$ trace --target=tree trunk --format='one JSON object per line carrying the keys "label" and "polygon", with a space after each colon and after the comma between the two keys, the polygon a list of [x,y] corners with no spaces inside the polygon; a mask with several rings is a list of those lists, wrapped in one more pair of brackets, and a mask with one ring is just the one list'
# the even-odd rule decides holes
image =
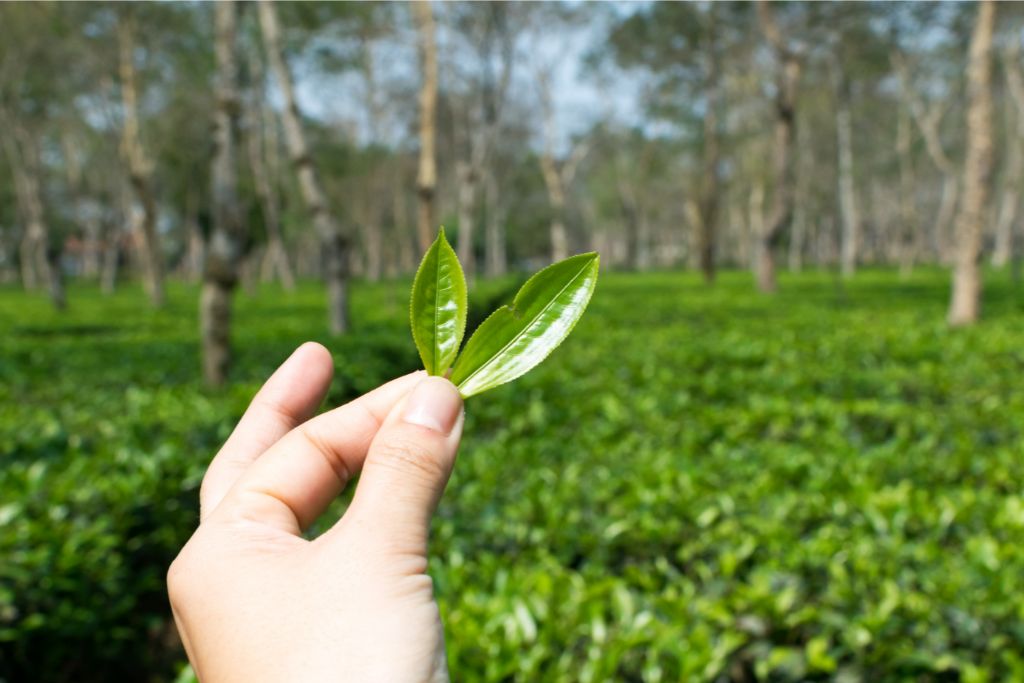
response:
{"label": "tree trunk", "polygon": [[760,291],[770,293],[777,289],[774,250],[792,219],[793,211],[794,148],[796,116],[796,97],[802,66],[798,55],[786,45],[774,19],[773,10],[767,0],[759,0],[758,5],[762,29],[773,48],[777,64],[773,166],[775,185],[770,216],[760,236],[757,263],[757,280]]}
{"label": "tree trunk", "polygon": [[44,256],[48,266],[47,271],[49,276],[47,282],[48,293],[54,308],[60,311],[67,308],[65,285],[61,265],[62,248],[57,245],[49,243],[44,246],[45,251]]}
{"label": "tree trunk", "polygon": [[0,284],[7,284],[15,282],[19,277],[17,270],[14,265],[16,260],[12,257],[16,249],[11,238],[13,235],[9,232],[0,229]]}
{"label": "tree trunk", "polygon": [[67,128],[61,131],[61,144],[63,155],[63,162],[73,212],[81,223],[82,231],[82,248],[79,273],[85,279],[96,279],[100,269],[100,241],[102,229],[101,222],[95,212],[88,211],[85,206],[87,198],[83,191],[82,180],[82,162],[78,141],[72,130]]}
{"label": "tree trunk", "polygon": [[[372,282],[380,281],[383,271],[383,228],[380,220],[371,218],[364,226],[365,242],[365,277]],[[376,207],[370,205],[369,212],[372,216],[376,216]]]}
{"label": "tree trunk", "polygon": [[747,250],[746,256],[747,264],[757,275],[760,262],[760,252],[762,248],[761,237],[765,230],[764,209],[764,202],[765,190],[763,181],[757,180],[749,195],[747,242],[754,248]]}
{"label": "tree trunk", "polygon": [[562,209],[558,207],[554,207],[555,216],[552,220],[550,226],[551,254],[551,261],[556,262],[567,258],[569,253],[568,240],[568,232],[562,216]]}
{"label": "tree trunk", "polygon": [[539,159],[542,173],[548,195],[551,216],[549,232],[551,261],[555,262],[565,259],[569,254],[569,238],[566,224],[567,216],[567,201],[566,192],[578,166],[587,152],[586,147],[578,145],[564,163],[560,164],[555,159],[556,138],[553,99],[551,91],[550,74],[542,71],[538,73],[537,79],[540,92],[542,113],[544,124],[544,148]]}
{"label": "tree trunk", "polygon": [[775,292],[777,288],[776,267],[771,242],[763,239],[759,245],[757,256],[756,272],[757,276],[757,284],[760,291],[766,293],[771,293]]}
{"label": "tree trunk", "polygon": [[1020,168],[1020,152],[1016,149],[1017,145],[1011,141],[1007,156],[1006,177],[1003,186],[999,203],[995,233],[995,242],[991,262],[994,267],[1003,268],[1010,262],[1013,244],[1013,228],[1019,208],[1019,190],[1021,177]]}
{"label": "tree trunk", "polygon": [[242,257],[238,266],[238,280],[241,285],[242,290],[249,298],[255,298],[259,293],[260,272],[261,266],[265,259],[266,248],[264,247],[250,245],[247,253]]}
{"label": "tree trunk", "polygon": [[270,240],[267,245],[262,256],[259,279],[263,282],[270,282],[276,279],[285,291],[295,291],[295,277],[288,253],[281,240]]}
{"label": "tree trunk", "polygon": [[952,264],[954,259],[951,231],[956,215],[958,202],[960,198],[960,182],[956,175],[951,174],[943,179],[942,193],[940,203],[932,233],[932,239],[939,262],[943,264]]}
{"label": "tree trunk", "polygon": [[476,206],[476,193],[477,177],[476,170],[470,162],[459,160],[456,164],[458,239],[458,257],[468,278],[472,278],[475,273],[474,229]]}
{"label": "tree trunk", "polygon": [[904,92],[898,105],[897,120],[897,138],[896,143],[899,171],[899,196],[900,236],[899,259],[900,275],[904,280],[910,276],[919,250],[921,238],[917,220],[915,198],[916,183],[912,156],[911,117],[905,93]]}
{"label": "tree trunk", "polygon": [[856,269],[861,227],[861,221],[855,185],[854,172],[852,132],[852,117],[850,107],[850,84],[840,64],[834,68],[834,85],[836,96],[836,124],[838,159],[838,178],[839,202],[842,221],[840,270],[843,277],[851,277]]}
{"label": "tree trunk", "polygon": [[362,276],[372,283],[380,280],[384,269],[384,226],[390,201],[390,194],[395,191],[385,174],[384,162],[377,162],[364,176],[366,188],[350,203],[358,218],[362,248],[361,259],[353,262],[353,273],[357,269],[362,270]]}
{"label": "tree trunk", "polygon": [[5,151],[14,177],[16,195],[19,209],[25,228],[19,251],[19,256],[23,283],[26,289],[33,290],[45,285],[55,308],[62,311],[66,306],[62,272],[60,266],[60,249],[58,245],[51,246],[40,183],[41,166],[37,144],[33,136],[17,122],[8,121],[5,115],[4,120],[12,131],[3,137]]}
{"label": "tree trunk", "polygon": [[395,233],[394,238],[397,242],[398,271],[404,273],[413,273],[416,268],[416,256],[414,248],[414,243],[418,244],[418,236],[410,234],[404,227],[412,224],[410,207],[406,195],[402,192],[394,192],[392,198],[393,204],[394,226]]}
{"label": "tree trunk", "polygon": [[[460,219],[458,253],[469,258],[466,274],[471,279],[477,267],[473,252],[480,241],[478,230],[483,232],[483,270],[492,276],[506,272],[505,218],[508,204],[503,200],[494,157],[499,145],[505,103],[515,61],[515,37],[510,28],[508,3],[489,3],[486,11],[476,16],[466,31],[478,63],[486,65],[481,72],[480,81],[474,79],[467,94],[454,100],[456,118],[454,122],[455,146],[462,157],[456,164],[457,202]],[[469,229],[462,230],[462,218],[467,218]]]}
{"label": "tree trunk", "polygon": [[33,291],[38,289],[42,274],[37,273],[37,266],[38,262],[37,253],[38,238],[35,226],[27,224],[19,244],[19,261],[22,284],[26,291]]}
{"label": "tree trunk", "polygon": [[709,22],[707,37],[711,44],[707,50],[704,79],[705,109],[703,121],[703,163],[700,211],[696,243],[700,267],[705,283],[712,284],[715,278],[715,235],[717,227],[720,188],[721,184],[720,157],[720,110],[721,91],[718,47],[716,41],[716,6],[713,2],[708,8]]}
{"label": "tree trunk", "polygon": [[[27,289],[35,290],[42,286],[46,287],[52,303],[57,310],[63,310],[66,306],[63,283],[59,260],[59,249],[51,246],[45,223],[41,221],[41,213],[29,215],[20,249],[23,283]],[[38,199],[30,199],[32,203]]]}
{"label": "tree trunk", "polygon": [[411,4],[418,33],[422,81],[419,95],[420,115],[420,151],[417,181],[418,206],[417,223],[417,233],[421,252],[425,252],[433,240],[433,235],[437,228],[435,224],[435,198],[437,178],[436,161],[436,118],[438,83],[438,72],[434,17],[430,0],[420,0]]}
{"label": "tree trunk", "polygon": [[84,219],[84,234],[81,276],[91,280],[96,280],[99,276],[101,269],[101,255],[102,222],[98,217],[94,216]]}
{"label": "tree trunk", "polygon": [[[376,161],[367,174],[369,191],[361,197],[365,206],[363,226],[364,265],[365,277],[372,282],[379,281],[384,271],[384,226],[390,201],[390,195],[401,190],[389,181],[385,161]],[[373,47],[373,33],[365,29],[360,34],[362,72],[367,89],[365,98],[369,117],[370,140],[373,145],[386,144],[383,130],[386,115],[385,106],[380,100],[376,63]]]}
{"label": "tree trunk", "polygon": [[121,257],[121,235],[123,231],[123,223],[126,218],[123,214],[118,215],[105,225],[100,280],[101,293],[109,295],[115,293]]}
{"label": "tree trunk", "polygon": [[[642,217],[635,186],[627,180],[626,174],[620,172],[618,168],[619,164],[617,159],[612,163],[616,164],[615,175],[618,198],[626,240],[626,258],[630,267],[639,271],[646,270],[650,264],[650,251],[647,242],[647,228]],[[698,211],[691,199],[685,206],[688,217],[692,220]]]}
{"label": "tree trunk", "polygon": [[280,47],[280,31],[275,6],[271,0],[259,0],[259,18],[269,62],[277,80],[284,99],[284,106],[281,114],[290,155],[298,176],[300,190],[320,241],[323,267],[328,293],[328,319],[330,332],[342,335],[348,328],[348,298],[347,294],[349,270],[348,257],[349,241],[328,209],[321,182],[305,139],[291,76]]}
{"label": "tree trunk", "polygon": [[943,175],[942,193],[935,220],[931,222],[930,238],[931,246],[940,262],[947,263],[951,261],[949,243],[950,227],[954,219],[959,192],[957,170],[943,148],[940,131],[943,109],[942,102],[927,108],[914,94],[914,89],[910,83],[910,76],[905,61],[899,52],[893,52],[892,61],[901,81],[900,87],[906,98],[912,114],[925,142],[925,148],[934,165]]}
{"label": "tree trunk", "polygon": [[1024,138],[1024,75],[1021,70],[1019,43],[1015,40],[1004,52],[1003,63],[1007,89],[1011,96],[1007,101],[1007,149],[1001,197],[997,222],[995,248],[992,257],[992,264],[997,267],[1005,267],[1014,256],[1013,230],[1019,211],[1019,189],[1024,178],[1024,154],[1021,149]]}
{"label": "tree trunk", "polygon": [[969,51],[967,70],[967,134],[964,173],[964,194],[957,220],[956,251],[952,291],[948,320],[954,326],[973,324],[979,317],[982,284],[979,266],[982,236],[992,171],[992,135],[991,48],[995,10],[994,0],[983,0],[978,6],[978,13]]}
{"label": "tree trunk", "polygon": [[206,246],[199,220],[198,211],[198,198],[193,190],[188,193],[185,202],[185,254],[183,267],[185,276],[189,282],[196,283],[201,281],[204,268]]}
{"label": "tree trunk", "polygon": [[870,263],[886,262],[891,263],[899,261],[904,247],[904,237],[900,217],[900,194],[898,184],[886,183],[874,177],[870,183],[870,209],[871,219],[868,224],[874,228],[864,234],[862,254],[865,260]]}
{"label": "tree trunk", "polygon": [[237,4],[232,0],[215,4],[215,47],[217,71],[216,99],[217,105],[214,121],[215,156],[213,160],[211,197],[213,212],[213,228],[208,249],[200,298],[200,320],[204,378],[209,385],[218,386],[225,382],[231,358],[230,341],[231,307],[232,292],[238,280],[238,270],[243,254],[243,227],[237,199],[237,179],[236,150],[239,103],[237,78],[236,43]]}
{"label": "tree trunk", "polygon": [[164,279],[164,267],[160,239],[157,230],[156,203],[151,184],[151,165],[142,146],[138,117],[138,99],[135,62],[135,21],[130,9],[120,13],[118,23],[119,66],[123,119],[121,151],[128,167],[130,181],[143,212],[139,233],[140,261],[142,266],[144,285],[152,305],[159,308],[165,304]]}
{"label": "tree trunk", "polygon": [[568,235],[564,220],[565,212],[565,195],[561,175],[558,170],[550,148],[540,156],[540,162],[548,195],[551,214],[549,229],[550,251],[551,262],[557,262],[568,257]]}
{"label": "tree trunk", "polygon": [[805,247],[807,243],[808,225],[808,205],[810,201],[809,185],[813,167],[812,147],[808,138],[806,126],[802,126],[797,129],[797,167],[795,207],[788,253],[788,267],[791,272],[797,272],[802,271]]}
{"label": "tree trunk", "polygon": [[799,273],[803,267],[803,250],[806,239],[807,227],[807,212],[805,206],[799,202],[797,202],[794,213],[791,229],[790,241],[788,251],[788,268],[790,272]]}
{"label": "tree trunk", "polygon": [[265,280],[270,276],[275,275],[285,291],[293,291],[295,287],[294,273],[289,261],[282,234],[278,192],[271,179],[271,169],[276,171],[277,166],[269,161],[269,157],[277,154],[276,124],[266,106],[264,87],[265,78],[263,66],[258,50],[252,48],[249,52],[250,78],[253,84],[252,95],[250,99],[247,150],[256,190],[262,209],[267,243],[261,266],[261,279]]}
{"label": "tree trunk", "polygon": [[728,256],[731,264],[752,270],[750,255],[751,241],[749,233],[749,221],[738,198],[733,198],[728,204],[728,213],[727,228],[725,232],[727,243],[733,245],[732,250]]}
{"label": "tree trunk", "polygon": [[484,176],[484,188],[487,200],[487,211],[485,225],[486,264],[486,274],[490,277],[496,277],[504,275],[507,271],[506,234],[505,230],[506,214],[506,206],[499,198],[497,178],[492,167],[488,167]]}

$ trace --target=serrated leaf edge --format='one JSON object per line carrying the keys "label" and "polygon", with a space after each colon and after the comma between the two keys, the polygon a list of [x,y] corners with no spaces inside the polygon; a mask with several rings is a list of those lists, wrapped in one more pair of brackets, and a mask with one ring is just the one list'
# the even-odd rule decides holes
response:
{"label": "serrated leaf edge", "polygon": [[[540,276],[547,270],[563,262],[559,261],[542,269],[529,278],[519,289],[511,305],[505,305],[492,312],[474,331],[466,345],[467,347],[478,331],[483,328],[486,322],[503,310],[507,310],[515,317],[520,318],[521,314],[516,312],[516,305],[522,292],[527,289],[531,282]],[[490,389],[513,381],[525,373],[508,379],[480,391],[469,394],[463,392],[462,387],[498,357],[517,339],[524,333],[521,331],[483,364],[456,386],[464,399]],[[527,372],[546,360],[569,336],[582,317],[582,312],[589,304],[597,285],[595,280],[595,287],[590,290],[581,310],[581,315],[577,317],[567,329],[565,335],[544,354]],[[574,258],[582,256],[594,256],[593,260],[587,260],[584,266],[569,281],[552,300],[553,301],[563,292],[588,268],[593,264],[599,267],[600,257],[599,252],[586,252],[568,258]],[[457,365],[458,356],[452,364],[453,368]],[[547,310],[550,303],[542,310]]]}
{"label": "serrated leaf edge", "polygon": [[[452,359],[451,366],[457,361],[458,352],[465,334],[466,322],[468,315],[468,294],[464,274],[457,255],[447,239],[442,225],[434,241],[424,254],[413,280],[413,291],[423,269],[432,251],[437,250],[435,277],[435,284],[438,279],[441,261],[439,252],[446,246],[458,266],[458,274],[462,280],[464,297],[461,303],[463,311],[467,313],[458,331],[456,345],[456,354]],[[417,330],[413,300],[410,296],[409,313],[411,331],[417,351],[421,351],[423,345]],[[437,346],[436,339],[430,349],[434,368],[438,370],[438,374],[443,375],[449,368],[438,368]],[[434,330],[438,327],[438,300],[440,289],[435,286],[435,299],[433,308],[434,316]],[[421,353],[421,360],[427,365],[426,360]],[[426,368],[431,375],[430,368]]]}

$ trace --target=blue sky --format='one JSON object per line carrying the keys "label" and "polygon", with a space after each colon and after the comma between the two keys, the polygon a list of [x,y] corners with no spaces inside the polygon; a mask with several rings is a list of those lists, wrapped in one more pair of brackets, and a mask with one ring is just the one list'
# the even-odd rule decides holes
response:
{"label": "blue sky", "polygon": [[[601,39],[606,29],[602,15],[595,15],[595,20],[572,30],[537,38],[527,37],[529,45],[521,44],[514,70],[514,95],[523,98],[537,98],[532,82],[536,61],[553,66],[555,110],[561,146],[566,147],[571,136],[589,128],[596,120],[610,116],[621,121],[637,121],[640,113],[638,79],[632,76],[601,79],[585,72],[584,59],[587,51]],[[338,125],[366,140],[369,136],[368,113],[365,84],[358,73],[327,74],[314,68],[310,60],[299,59],[293,65],[300,106],[305,114],[325,122]],[[396,39],[378,45],[375,51],[379,79],[385,83],[416,83],[418,78],[418,60],[414,34],[406,27],[398,32]],[[445,48],[453,39],[442,20],[438,25],[439,61],[442,83],[452,78],[456,59],[460,58],[455,50]],[[386,121],[387,135],[398,136],[398,121]],[[615,5],[616,14],[635,10],[636,3]],[[540,110],[528,103],[526,108]]]}

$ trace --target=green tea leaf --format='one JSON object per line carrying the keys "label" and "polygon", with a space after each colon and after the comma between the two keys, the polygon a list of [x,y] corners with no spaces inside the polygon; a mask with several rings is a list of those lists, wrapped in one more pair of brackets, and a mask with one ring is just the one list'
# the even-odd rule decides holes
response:
{"label": "green tea leaf", "polygon": [[442,227],[437,238],[425,254],[416,274],[411,294],[410,317],[413,337],[425,368],[430,375],[444,375],[456,357],[465,330],[467,311],[467,290],[465,278],[457,256],[445,237]]}
{"label": "green tea leaf", "polygon": [[451,378],[465,398],[520,377],[544,360],[569,334],[587,306],[595,287],[599,269],[598,253],[587,253],[571,257],[541,270],[528,280],[518,292],[511,307],[505,306],[497,310],[480,325],[470,338],[454,366]]}

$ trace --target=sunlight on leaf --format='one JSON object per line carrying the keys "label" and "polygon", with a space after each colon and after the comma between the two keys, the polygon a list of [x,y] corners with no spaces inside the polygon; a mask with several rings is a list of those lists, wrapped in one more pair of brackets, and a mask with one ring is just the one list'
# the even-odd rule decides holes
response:
{"label": "sunlight on leaf", "polygon": [[571,257],[541,270],[528,280],[518,292],[512,305],[500,308],[482,323],[470,338],[454,366],[451,378],[465,398],[518,378],[543,361],[569,334],[587,306],[595,287],[599,269],[598,253],[587,253]]}
{"label": "sunlight on leaf", "polygon": [[455,359],[465,331],[467,312],[467,290],[465,278],[456,254],[447,241],[442,227],[436,239],[424,256],[415,277],[411,295],[410,316],[413,337],[425,368],[430,375],[444,375]]}

